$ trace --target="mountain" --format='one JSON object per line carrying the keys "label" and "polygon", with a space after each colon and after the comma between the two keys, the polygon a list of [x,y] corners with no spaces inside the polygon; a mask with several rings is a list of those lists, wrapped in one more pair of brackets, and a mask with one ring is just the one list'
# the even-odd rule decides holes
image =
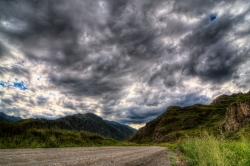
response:
{"label": "mountain", "polygon": [[4,124],[9,122],[8,121],[0,116],[0,124]]}
{"label": "mountain", "polygon": [[117,122],[113,121],[104,120],[107,124],[117,129],[122,133],[123,133],[124,137],[126,137],[130,136],[136,132],[137,130],[129,126],[121,124]]}
{"label": "mountain", "polygon": [[73,115],[58,119],[56,121],[60,123],[63,127],[62,126],[63,129],[78,130],[89,131],[87,132],[95,133],[108,137],[115,138],[113,139],[123,140],[135,133],[134,129],[129,128],[125,125],[120,124],[116,122],[114,122],[120,125],[115,125],[107,122],[100,117],[92,113],[87,113],[85,114],[79,114]]}
{"label": "mountain", "polygon": [[35,129],[42,129],[57,130],[86,131],[92,133],[98,134],[103,136],[113,138],[119,140],[124,140],[135,132],[134,129],[128,128],[127,126],[120,124],[120,126],[116,125],[112,125],[107,123],[100,117],[92,113],[88,113],[84,114],[79,114],[71,115],[54,120],[38,119],[26,119],[12,123],[8,124],[10,127],[11,125],[13,130],[19,130],[16,128],[26,129],[24,130]]}
{"label": "mountain", "polygon": [[137,132],[137,130],[127,125],[124,125],[114,121],[104,120],[105,122],[111,125],[118,126],[124,126],[124,127],[129,129],[133,131],[133,133]]}
{"label": "mountain", "polygon": [[[190,106],[186,107],[172,106],[167,109],[164,113],[155,119],[147,123],[146,126],[138,130],[135,134],[128,138],[128,141],[132,142],[141,143],[150,143],[169,142],[173,142],[177,140],[185,138],[187,135],[191,136],[198,136],[201,132],[205,130],[214,135],[218,135],[222,132],[226,132],[232,130],[229,126],[235,125],[238,130],[239,128],[250,121],[250,112],[249,105],[245,102],[250,102],[250,92],[245,94],[241,93],[229,95],[222,95],[218,97],[214,100],[208,105],[197,104]],[[249,114],[243,113],[245,112],[241,110],[248,110]],[[245,103],[244,107],[245,109],[241,108],[242,104],[239,103]],[[235,123],[230,119],[230,118],[235,120]],[[245,114],[245,117],[241,116]],[[239,120],[241,117],[242,121]],[[242,112],[240,116],[240,112]]]}
{"label": "mountain", "polygon": [[19,117],[11,116],[7,115],[2,112],[0,112],[0,122],[6,122],[4,123],[9,122],[15,122],[23,119]]}

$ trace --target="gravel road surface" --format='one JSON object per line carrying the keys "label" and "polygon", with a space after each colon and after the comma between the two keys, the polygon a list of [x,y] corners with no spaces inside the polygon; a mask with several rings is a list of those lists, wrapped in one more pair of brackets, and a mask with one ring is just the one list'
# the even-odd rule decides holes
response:
{"label": "gravel road surface", "polygon": [[65,165],[70,165],[89,166],[93,165],[102,166],[124,166],[122,165],[131,166],[138,166],[142,165],[151,166],[169,166],[171,165],[168,159],[168,155],[171,154],[167,149],[162,147],[148,146],[137,146],[133,147],[129,146],[122,147],[119,146],[115,147],[94,147],[72,148],[59,148],[37,149],[0,149],[0,165],[6,165],[13,166],[11,165],[45,166],[56,165],[54,166]]}

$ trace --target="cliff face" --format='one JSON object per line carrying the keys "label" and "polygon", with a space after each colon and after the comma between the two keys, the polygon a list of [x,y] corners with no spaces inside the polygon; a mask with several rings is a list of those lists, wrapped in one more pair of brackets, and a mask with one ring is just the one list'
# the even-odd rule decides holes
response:
{"label": "cliff face", "polygon": [[222,131],[225,132],[230,132],[237,131],[242,128],[245,124],[250,122],[250,100],[244,100],[246,101],[242,101],[231,104],[227,109],[226,114],[226,121],[223,125],[222,123]]}

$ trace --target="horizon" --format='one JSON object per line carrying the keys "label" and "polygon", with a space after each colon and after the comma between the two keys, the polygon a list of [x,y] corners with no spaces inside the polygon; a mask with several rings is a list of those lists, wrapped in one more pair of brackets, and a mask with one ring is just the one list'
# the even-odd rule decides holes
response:
{"label": "horizon", "polygon": [[0,68],[0,111],[8,115],[24,118],[38,118],[53,119],[74,114],[91,112],[105,119],[128,125],[137,129],[166,111],[169,106],[179,106],[183,107],[195,104],[208,104],[218,96],[223,94],[244,93],[249,92],[250,70],[249,42],[250,28],[248,23],[250,19],[250,3],[244,0],[236,1],[230,0],[225,2],[221,0],[204,2],[198,0],[178,1],[166,0],[146,1],[118,0],[78,1],[74,0],[40,1],[22,0],[18,1],[0,1]]}

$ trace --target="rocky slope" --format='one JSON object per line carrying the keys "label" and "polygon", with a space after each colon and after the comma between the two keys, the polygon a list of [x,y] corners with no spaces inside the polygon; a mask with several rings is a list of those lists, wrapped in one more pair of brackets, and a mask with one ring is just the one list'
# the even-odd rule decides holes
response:
{"label": "rocky slope", "polygon": [[245,101],[236,102],[232,104],[227,108],[226,117],[226,122],[222,124],[222,131],[227,133],[228,132],[232,132],[240,130],[244,125],[250,122],[250,100],[243,100]]}
{"label": "rocky slope", "polygon": [[[172,142],[186,137],[186,135],[193,136],[197,136],[203,131],[207,131],[212,134],[216,135],[220,134],[221,125],[225,122],[224,129],[226,131],[233,131],[240,128],[243,125],[249,121],[249,109],[248,102],[246,102],[250,100],[250,94],[249,92],[245,94],[241,93],[229,95],[222,95],[218,97],[208,105],[203,105],[197,104],[192,106],[184,107],[172,106],[167,109],[164,113],[155,119],[147,123],[146,126],[140,129],[133,135],[127,141],[139,143]],[[248,109],[248,111],[245,110]]]}

